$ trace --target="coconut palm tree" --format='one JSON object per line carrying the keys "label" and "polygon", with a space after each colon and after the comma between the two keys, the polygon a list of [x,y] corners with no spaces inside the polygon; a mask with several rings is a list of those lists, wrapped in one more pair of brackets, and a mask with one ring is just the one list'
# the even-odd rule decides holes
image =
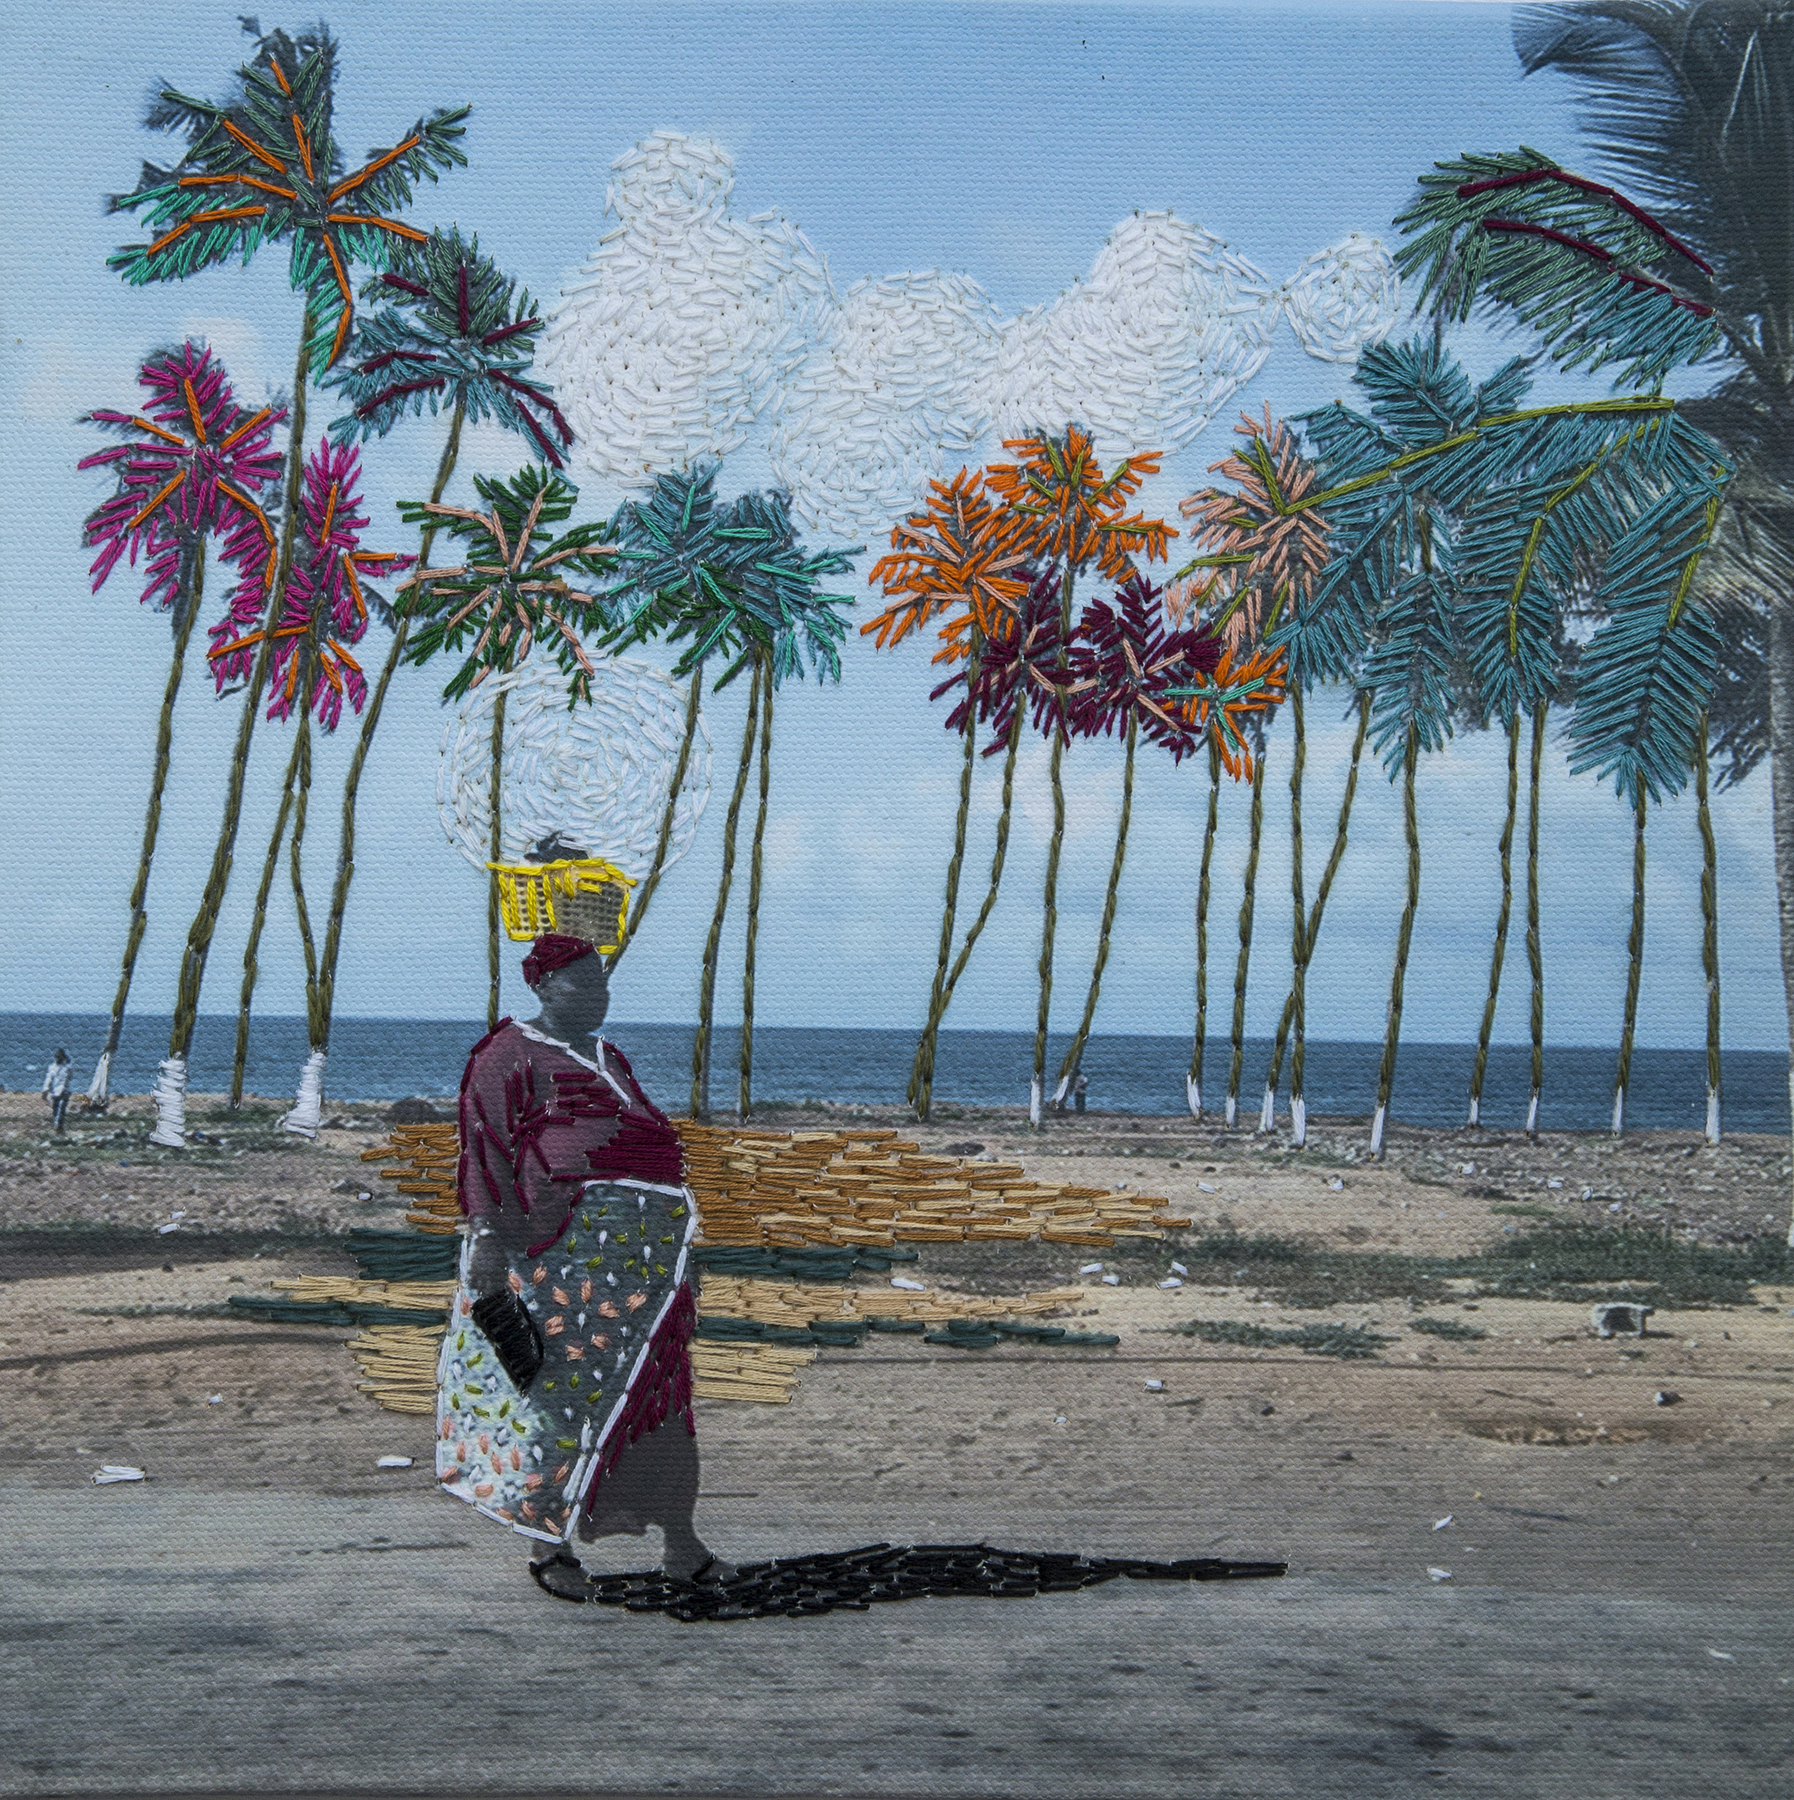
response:
{"label": "coconut palm tree", "polygon": [[1467,591],[1485,598],[1469,632],[1479,680],[1504,705],[1544,690],[1516,674],[1503,691],[1499,645],[1517,671],[1522,639],[1547,642],[1552,589],[1573,593],[1578,553],[1599,546],[1599,568],[1590,611],[1604,622],[1579,660],[1570,767],[1609,776],[1634,813],[1634,908],[1613,1128],[1621,1131],[1643,943],[1643,835],[1646,800],[1680,791],[1695,760],[1700,721],[1715,684],[1722,640],[1712,598],[1694,587],[1732,472],[1719,450],[1659,390],[1667,372],[1712,350],[1722,330],[1712,304],[1677,285],[1711,281],[1711,265],[1668,225],[1620,194],[1529,151],[1443,163],[1403,219],[1416,238],[1401,254],[1428,269],[1422,299],[1462,316],[1479,296],[1536,328],[1545,351],[1565,367],[1620,365],[1623,377],[1656,383],[1650,394],[1611,402],[1604,433],[1582,420],[1574,452],[1517,473],[1511,497],[1482,493],[1466,512]]}
{"label": "coconut palm tree", "polygon": [[230,100],[214,104],[165,88],[145,116],[149,129],[183,131],[188,147],[174,168],[145,164],[136,189],[111,199],[111,210],[141,215],[155,235],[149,243],[123,246],[107,262],[131,285],[182,279],[232,258],[247,262],[263,242],[288,241],[292,286],[305,296],[287,449],[285,518],[278,560],[270,560],[261,611],[261,648],[251,661],[218,840],[182,965],[167,1059],[158,1075],[156,1142],[183,1146],[187,1066],[205,966],[229,878],[253,733],[265,686],[272,636],[291,562],[303,467],[306,383],[340,359],[354,318],[349,264],[385,265],[394,240],[419,241],[425,235],[389,215],[408,202],[418,181],[465,160],[458,146],[467,109],[440,110],[346,176],[333,122],[337,45],[322,26],[292,39],[282,32],[263,35],[246,19],[257,54],[239,70]]}
{"label": "coconut palm tree", "polygon": [[[581,639],[610,622],[600,594],[570,583],[569,576],[597,582],[613,552],[608,521],[555,529],[572,515],[579,491],[563,478],[532,464],[507,480],[476,476],[474,486],[486,512],[431,501],[399,503],[404,522],[422,526],[437,520],[464,551],[463,563],[416,570],[400,588],[405,615],[421,621],[405,655],[420,667],[438,655],[462,658],[444,688],[444,700],[458,699],[493,675],[519,667],[537,644],[552,655],[569,681],[569,703],[589,700],[593,664]],[[492,743],[491,861],[502,861],[501,783],[506,693],[501,689],[494,704]],[[500,890],[494,874],[488,892],[489,987],[488,1026],[496,1029],[499,1013]]]}
{"label": "coconut palm tree", "polygon": [[[1070,648],[1075,582],[1094,565],[1111,583],[1123,583],[1135,575],[1134,557],[1164,561],[1173,527],[1125,509],[1148,477],[1158,472],[1161,456],[1155,452],[1126,457],[1105,477],[1088,431],[1072,423],[1056,436],[1044,432],[1004,442],[1019,457],[1015,464],[993,464],[984,472],[987,486],[1025,526],[1024,544],[1034,565],[1055,568],[1061,580],[1060,621],[1061,645]],[[1062,725],[1054,725],[1049,772],[1055,814],[1044,883],[1039,1000],[1030,1096],[1030,1122],[1037,1130],[1042,1124],[1046,1045],[1052,986],[1057,880],[1065,820],[1062,762],[1067,739]]]}
{"label": "coconut palm tree", "polygon": [[[990,874],[983,901],[943,982],[938,1011],[942,1017],[996,904],[1006,860],[1013,810],[1015,766],[1023,729],[1033,712],[1035,728],[1044,731],[1059,714],[1064,672],[1060,652],[1060,576],[1051,572],[1034,578],[1013,613],[998,612],[975,665],[968,659],[929,695],[932,701],[958,688],[964,692],[945,722],[947,730],[963,730],[969,716],[992,727],[993,735],[982,754],[987,757],[1003,752],[1000,802]],[[931,1103],[934,1062],[932,1041],[927,1062],[918,1068],[911,1103],[925,1120]]]}
{"label": "coconut palm tree", "polygon": [[[751,1110],[752,1032],[758,915],[771,778],[772,692],[807,666],[838,682],[845,625],[836,608],[851,604],[850,596],[819,592],[824,577],[846,571],[859,548],[810,551],[798,541],[784,494],[754,492],[722,505],[715,498],[716,464],[700,464],[689,472],[660,475],[644,503],[627,503],[618,516],[604,604],[614,620],[605,647],[659,638],[688,644],[672,673],[692,680],[685,740],[662,825],[657,870],[671,833],[672,808],[696,727],[696,700],[706,659],[719,654],[729,659],[716,691],[750,670],[750,694],[737,776],[725,822],[722,872],[701,975],[699,1026],[693,1041],[693,1117],[707,1118],[716,963],[732,887],[740,813],[758,746],[762,797],[751,847],[739,1108],[744,1119]],[[639,928],[643,904],[638,902],[632,932]]]}
{"label": "coconut palm tree", "polygon": [[227,566],[265,568],[276,536],[261,502],[281,467],[269,439],[285,413],[270,406],[252,414],[236,402],[225,370],[207,348],[190,342],[146,360],[138,376],[147,397],[142,414],[100,410],[89,420],[121,435],[122,441],[81,459],[79,468],[109,467],[116,475],[115,491],[87,518],[83,541],[99,550],[90,571],[96,593],[127,552],[133,565],[143,557],[146,577],[141,600],[171,614],[173,649],[163,698],[137,874],[129,900],[130,922],[105,1043],[86,1097],[90,1110],[104,1112],[109,1102],[109,1066],[117,1050],[137,955],[148,923],[145,903],[171,756],[173,714],[183,676],[187,646],[202,599],[206,539],[219,534]]}
{"label": "coconut palm tree", "polygon": [[1770,756],[1784,984],[1794,1039],[1794,629],[1785,600],[1794,568],[1794,282],[1789,263],[1788,167],[1794,155],[1794,8],[1768,0],[1702,4],[1603,0],[1593,4],[1525,7],[1517,11],[1514,40],[1526,73],[1552,69],[1568,76],[1583,97],[1583,126],[1616,176],[1634,185],[1687,256],[1666,247],[1652,273],[1692,303],[1710,308],[1723,348],[1722,379],[1712,395],[1684,404],[1689,416],[1722,443],[1739,469],[1721,536],[1736,534],[1738,554],[1710,558],[1705,579],[1716,603],[1732,600],[1734,627],[1754,613],[1762,660],[1756,682],[1762,751]]}
{"label": "coconut palm tree", "polygon": [[[306,970],[309,1049],[293,1110],[283,1120],[286,1129],[311,1138],[319,1126],[329,1024],[303,884],[302,857],[311,781],[311,732],[313,717],[326,733],[338,728],[345,699],[359,713],[367,698],[366,676],[351,649],[367,632],[371,607],[387,611],[385,599],[363,579],[376,572],[395,573],[410,565],[411,557],[362,549],[360,539],[370,520],[361,509],[359,452],[351,445],[325,442],[307,458],[296,551],[270,656],[270,722],[296,718],[295,734],[245,952],[231,1101],[240,1103],[259,941],[280,846],[290,812],[289,866]],[[216,644],[209,654],[215,661],[242,656],[254,637]]]}
{"label": "coconut palm tree", "polygon": [[[527,437],[547,465],[558,470],[572,434],[545,385],[530,377],[538,324],[531,298],[480,251],[477,236],[464,240],[455,228],[433,231],[420,243],[402,240],[391,267],[364,285],[361,298],[385,300],[385,306],[356,320],[348,354],[325,380],[349,401],[352,410],[329,427],[337,441],[381,439],[405,419],[446,412],[449,420],[429,500],[439,505],[457,464],[464,424],[491,421]],[[410,612],[402,610],[392,618],[392,638],[368,699],[344,784],[337,864],[317,981],[325,1047],[328,1041],[341,937],[354,870],[355,828],[360,783],[388,689],[409,642]],[[427,567],[441,520],[432,515],[420,534],[418,562]]]}
{"label": "coconut palm tree", "polygon": [[[967,687],[975,692],[986,641],[1003,629],[1030,585],[1020,520],[986,494],[982,475],[964,468],[948,482],[932,481],[925,505],[891,528],[891,550],[876,562],[867,579],[881,586],[892,605],[860,629],[881,649],[894,646],[938,614],[950,614],[940,631],[942,643],[935,662],[967,662]],[[937,1035],[951,997],[948,978],[969,817],[979,712],[975,705],[955,708],[952,717],[964,743],[953,851],[948,866],[937,962],[925,1023],[914,1058],[907,1098],[923,1120],[929,1115]]]}
{"label": "coconut palm tree", "polygon": [[1241,910],[1241,949],[1236,967],[1235,998],[1226,1119],[1230,1128],[1236,1115],[1255,899],[1257,854],[1262,832],[1262,745],[1269,721],[1286,696],[1287,660],[1285,652],[1247,643],[1238,652],[1224,647],[1212,674],[1167,688],[1167,697],[1182,700],[1184,721],[1208,742],[1210,774],[1210,798],[1196,908],[1197,957],[1195,1034],[1187,1090],[1193,1116],[1201,1117],[1201,1078],[1206,1045],[1207,1003],[1206,977],[1209,874],[1217,826],[1220,771],[1252,783],[1255,795]]}
{"label": "coconut palm tree", "polygon": [[[1235,645],[1253,641],[1308,598],[1327,559],[1326,520],[1317,509],[1294,506],[1317,488],[1316,470],[1301,454],[1295,434],[1282,421],[1273,421],[1267,404],[1262,422],[1245,413],[1235,431],[1247,439],[1246,446],[1211,467],[1234,483],[1230,490],[1207,488],[1183,501],[1179,512],[1197,522],[1191,536],[1212,553],[1187,566],[1216,568],[1215,584],[1226,600],[1208,602],[1226,620],[1222,628]],[[1300,638],[1290,648],[1290,708],[1294,737],[1291,775],[1292,929],[1292,983],[1267,1076],[1259,1130],[1272,1130],[1277,1089],[1288,1032],[1296,1028],[1296,1057],[1292,1072],[1291,1123],[1299,1146],[1305,1139],[1305,1104],[1300,1074],[1305,1066],[1305,975],[1312,952],[1302,874],[1301,800],[1306,754],[1303,690],[1315,677],[1302,660]],[[1261,799],[1255,795],[1254,816],[1262,819]]]}
{"label": "coconut palm tree", "polygon": [[[1369,417],[1351,413],[1337,403],[1306,421],[1326,475],[1318,505],[1331,501],[1335,530],[1335,559],[1316,588],[1315,606],[1331,595],[1339,609],[1362,618],[1367,628],[1360,680],[1371,695],[1371,736],[1391,779],[1401,778],[1406,864],[1405,894],[1392,973],[1370,1148],[1380,1158],[1397,1063],[1407,963],[1419,898],[1421,863],[1416,784],[1420,752],[1441,748],[1453,729],[1453,672],[1460,655],[1457,621],[1460,594],[1458,516],[1425,472],[1410,482],[1407,469],[1429,470],[1424,453],[1512,411],[1520,376],[1513,364],[1477,388],[1445,354],[1436,337],[1396,347],[1378,346],[1361,357],[1356,380],[1372,402]],[[1362,479],[1404,459],[1390,492]]]}
{"label": "coconut palm tree", "polygon": [[1125,743],[1121,808],[1086,1004],[1060,1070],[1052,1102],[1061,1113],[1079,1070],[1099,999],[1127,848],[1138,738],[1143,725],[1150,742],[1166,750],[1177,763],[1196,748],[1198,738],[1186,719],[1177,715],[1172,686],[1214,672],[1222,651],[1221,639],[1198,628],[1180,630],[1166,621],[1162,591],[1137,575],[1117,590],[1111,601],[1095,600],[1083,610],[1071,647],[1065,677],[1065,711],[1070,732],[1086,739],[1121,732]]}
{"label": "coconut palm tree", "polygon": [[837,609],[854,604],[851,595],[820,593],[823,577],[847,572],[862,547],[809,551],[798,541],[785,493],[753,492],[738,499],[729,532],[752,552],[741,583],[754,638],[754,655],[762,669],[759,728],[759,802],[751,849],[744,957],[738,1117],[744,1123],[752,1112],[752,1060],[757,936],[769,794],[774,691],[786,678],[803,675],[806,660],[819,679],[841,680],[840,647],[848,628]]}
{"label": "coconut palm tree", "polygon": [[604,594],[607,609],[621,620],[602,642],[607,649],[657,638],[691,644],[675,663],[675,678],[689,676],[684,727],[651,867],[633,904],[629,935],[609,959],[612,968],[639,932],[665,866],[673,832],[676,808],[698,732],[705,663],[718,654],[729,664],[714,686],[718,691],[739,673],[748,647],[742,577],[755,549],[753,539],[730,536],[734,508],[716,500],[717,463],[701,461],[688,470],[661,473],[643,501],[625,501],[613,524],[615,549]]}

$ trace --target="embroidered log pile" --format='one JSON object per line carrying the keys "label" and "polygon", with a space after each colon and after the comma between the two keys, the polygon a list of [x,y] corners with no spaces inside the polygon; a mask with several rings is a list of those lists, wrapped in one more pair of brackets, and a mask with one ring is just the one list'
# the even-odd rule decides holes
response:
{"label": "embroidered log pile", "polygon": [[[782,1133],[746,1131],[676,1119],[689,1184],[698,1203],[702,1245],[796,1247],[808,1245],[879,1246],[927,1242],[1033,1240],[1110,1249],[1118,1238],[1156,1239],[1189,1221],[1169,1213],[1163,1200],[1093,1187],[1032,1181],[1021,1167],[929,1155],[891,1130]],[[409,1220],[423,1230],[452,1230],[461,1218],[455,1196],[456,1132],[449,1122],[395,1127],[390,1144],[362,1152],[364,1160],[388,1164],[381,1174],[418,1200]]]}

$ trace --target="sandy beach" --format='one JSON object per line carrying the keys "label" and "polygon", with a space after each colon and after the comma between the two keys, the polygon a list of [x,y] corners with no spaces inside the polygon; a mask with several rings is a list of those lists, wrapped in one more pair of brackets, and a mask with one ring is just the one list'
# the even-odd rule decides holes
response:
{"label": "sandy beach", "polygon": [[[706,1533],[743,1558],[876,1541],[986,1541],[1107,1553],[1288,1557],[1285,1582],[1173,1601],[1135,1582],[1013,1609],[935,1599],[787,1626],[687,1627],[556,1607],[527,1586],[510,1546],[432,1492],[429,1419],[382,1412],[359,1390],[341,1329],[253,1323],[227,1301],[296,1274],[352,1274],[346,1230],[400,1225],[406,1204],[359,1154],[386,1138],[385,1106],[338,1106],[315,1144],[279,1134],[271,1102],[232,1116],[200,1097],[190,1152],[149,1148],[147,1100],[128,1097],[54,1141],[36,1096],[0,1095],[0,1343],[13,1455],[0,1499],[24,1577],[5,1584],[0,1629],[44,1651],[19,1678],[29,1727],[0,1762],[4,1791],[230,1790],[243,1775],[242,1733],[279,1725],[278,1787],[428,1786],[430,1734],[456,1728],[418,1658],[478,1632],[549,1633],[553,1656],[621,1656],[620,1631],[652,1636],[668,1704],[704,1705],[731,1748],[618,1726],[610,1784],[744,1792],[1207,1793],[1238,1745],[1253,1747],[1255,1792],[1325,1792],[1343,1754],[1393,1793],[1449,1773],[1454,1791],[1504,1796],[1555,1791],[1694,1793],[1722,1768],[1729,1793],[1778,1793],[1794,1714],[1785,1542],[1794,1516],[1794,1276],[1756,1284],[1727,1305],[1660,1306],[1645,1337],[1597,1338],[1585,1297],[1514,1297],[1484,1279],[1424,1274],[1562,1224],[1742,1256],[1786,1234],[1787,1144],[1779,1139],[1424,1132],[1397,1127],[1385,1162],[1367,1161],[1361,1122],[1315,1121],[1307,1148],[1185,1120],[1074,1115],[1032,1135],[1019,1113],[767,1112],[768,1129],[892,1125],[929,1150],[1021,1162],[1032,1175],[1161,1195],[1192,1227],[1106,1252],[1038,1243],[924,1244],[910,1273],[951,1294],[1077,1287],[1060,1317],[1120,1336],[1114,1350],[950,1349],[901,1338],[818,1354],[783,1407],[700,1401]],[[1356,1360],[1226,1337],[1321,1325],[1368,1334]],[[282,1617],[305,1643],[334,1619],[329,1681],[300,1687]],[[508,1777],[518,1792],[556,1788],[580,1766],[545,1747]],[[98,1734],[74,1695],[114,1692],[129,1730]],[[622,1539],[589,1563],[640,1568],[652,1550]],[[146,1482],[95,1489],[101,1463],[142,1467]],[[977,1707],[950,1676],[976,1662],[990,1679]],[[102,1625],[122,1592],[145,1596],[124,1632]],[[240,1699],[207,1714],[194,1697],[228,1677]]]}

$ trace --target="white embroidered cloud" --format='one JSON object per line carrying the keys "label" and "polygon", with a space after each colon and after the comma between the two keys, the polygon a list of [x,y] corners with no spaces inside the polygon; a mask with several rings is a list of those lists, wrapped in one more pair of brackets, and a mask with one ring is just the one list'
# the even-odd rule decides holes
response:
{"label": "white embroidered cloud", "polygon": [[827,272],[800,233],[773,214],[738,220],[729,214],[734,165],[719,145],[674,134],[656,134],[615,162],[605,210],[617,219],[552,312],[538,359],[591,467],[625,485],[642,484],[658,472],[736,448],[775,392],[781,363],[800,355],[799,321],[806,307],[827,292]]}
{"label": "white embroidered cloud", "polygon": [[1134,214],[1116,227],[1087,275],[1051,303],[1031,309],[1006,328],[993,402],[997,428],[1006,437],[1075,420],[1090,428],[1100,455],[1108,457],[1148,448],[1179,449],[1192,440],[1268,356],[1279,307],[1268,279],[1218,239],[1167,212]]}
{"label": "white embroidered cloud", "polygon": [[1378,341],[1392,326],[1400,311],[1400,283],[1393,259],[1378,240],[1355,233],[1307,259],[1278,293],[1294,333],[1309,355],[1324,360],[1352,364],[1366,344]]}
{"label": "white embroidered cloud", "polygon": [[998,358],[1002,322],[991,300],[967,277],[930,271],[855,284],[838,303],[823,302],[811,315],[809,350],[783,383],[770,453],[781,483],[794,497],[795,516],[809,529],[873,530],[909,509],[949,461],[967,457],[990,428],[989,396]]}
{"label": "white embroidered cloud", "polygon": [[970,277],[933,271],[862,281],[837,296],[821,259],[794,226],[772,213],[738,221],[728,211],[734,164],[715,143],[659,133],[616,162],[605,205],[616,222],[553,310],[541,357],[588,467],[629,487],[737,446],[760,414],[771,411],[771,464],[806,532],[875,535],[986,440],[1078,422],[1091,430],[1101,457],[1187,446],[1264,363],[1283,317],[1309,355],[1346,364],[1395,325],[1401,300],[1394,264],[1378,241],[1354,233],[1308,259],[1281,288],[1218,238],[1168,212],[1137,213],[1119,223],[1085,275],[1058,297],[1007,321]]}

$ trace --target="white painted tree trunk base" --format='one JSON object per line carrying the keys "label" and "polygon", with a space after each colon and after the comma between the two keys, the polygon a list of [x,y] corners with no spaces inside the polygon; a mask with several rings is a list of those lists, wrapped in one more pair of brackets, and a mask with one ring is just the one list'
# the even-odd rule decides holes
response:
{"label": "white painted tree trunk base", "polygon": [[1540,1094],[1535,1089],[1530,1096],[1526,1124],[1525,1128],[1529,1136],[1536,1136],[1538,1128],[1538,1120],[1540,1100]]}
{"label": "white painted tree trunk base", "polygon": [[1186,1077],[1186,1093],[1189,1110],[1194,1119],[1201,1119],[1203,1113],[1200,1080],[1194,1077]]}
{"label": "white painted tree trunk base", "polygon": [[88,1110],[95,1112],[106,1112],[109,1102],[109,1070],[111,1051],[103,1051],[86,1095]]}
{"label": "white painted tree trunk base", "polygon": [[321,1122],[324,1074],[327,1059],[326,1053],[315,1051],[309,1054],[300,1074],[295,1106],[281,1121],[282,1129],[309,1138],[315,1138]]}
{"label": "white painted tree trunk base", "polygon": [[1480,1096],[1472,1096],[1469,1101],[1467,1124],[1468,1128],[1478,1128],[1480,1123]]}
{"label": "white painted tree trunk base", "polygon": [[1720,1094],[1717,1089],[1710,1089],[1707,1098],[1707,1108],[1705,1133],[1707,1142],[1712,1145],[1718,1145],[1721,1141]]}
{"label": "white painted tree trunk base", "polygon": [[1611,1124],[1612,1135],[1617,1136],[1623,1135],[1624,1123],[1625,1088],[1616,1088],[1613,1105]]}
{"label": "white painted tree trunk base", "polygon": [[1290,1102],[1291,1140],[1293,1147],[1299,1149],[1305,1147],[1306,1133],[1306,1113],[1305,1100],[1301,1094],[1292,1094]]}
{"label": "white painted tree trunk base", "polygon": [[1075,1075],[1075,1070],[1073,1075],[1067,1075],[1060,1080],[1055,1090],[1052,1104],[1054,1110],[1062,1112],[1065,1106],[1066,1097],[1070,1089]]}
{"label": "white painted tree trunk base", "polygon": [[185,1148],[185,1100],[188,1072],[186,1058],[174,1057],[160,1062],[153,1094],[157,1112],[157,1123],[150,1136],[150,1142],[172,1148]]}
{"label": "white painted tree trunk base", "polygon": [[1380,1159],[1383,1155],[1384,1135],[1386,1120],[1386,1105],[1378,1104],[1373,1117],[1370,1141],[1370,1152],[1372,1156]]}
{"label": "white painted tree trunk base", "polygon": [[1271,1133],[1275,1127],[1275,1090],[1267,1086],[1262,1103],[1258,1131],[1262,1133]]}
{"label": "white painted tree trunk base", "polygon": [[1030,1081],[1029,1117],[1031,1126],[1038,1128],[1042,1122],[1042,1101],[1043,1095],[1042,1082],[1037,1078]]}
{"label": "white painted tree trunk base", "polygon": [[1225,1100],[1224,1119],[1226,1128],[1230,1129],[1234,1128],[1237,1118],[1237,1095],[1230,1091]]}

